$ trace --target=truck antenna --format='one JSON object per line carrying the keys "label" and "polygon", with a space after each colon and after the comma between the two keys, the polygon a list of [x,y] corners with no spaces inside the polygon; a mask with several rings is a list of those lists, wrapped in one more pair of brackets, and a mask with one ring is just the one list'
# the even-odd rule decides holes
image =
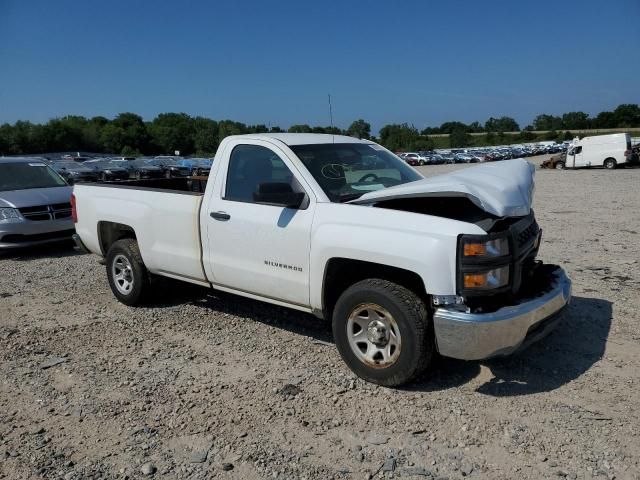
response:
{"label": "truck antenna", "polygon": [[334,144],[335,142],[335,140],[333,132],[333,118],[332,109],[331,94],[328,94],[329,116],[330,114],[330,126],[332,130],[332,140]]}

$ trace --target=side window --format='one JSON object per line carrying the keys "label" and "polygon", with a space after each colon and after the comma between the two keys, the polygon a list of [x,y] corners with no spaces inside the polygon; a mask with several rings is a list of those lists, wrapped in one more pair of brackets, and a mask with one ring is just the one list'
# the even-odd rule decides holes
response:
{"label": "side window", "polygon": [[575,148],[575,152],[573,153],[577,154],[580,154],[582,151],[582,146],[579,146]]}
{"label": "side window", "polygon": [[267,148],[255,145],[238,145],[233,149],[229,161],[224,199],[245,202],[254,202],[254,195],[261,183],[288,183],[294,191],[301,191],[291,172],[279,156]]}

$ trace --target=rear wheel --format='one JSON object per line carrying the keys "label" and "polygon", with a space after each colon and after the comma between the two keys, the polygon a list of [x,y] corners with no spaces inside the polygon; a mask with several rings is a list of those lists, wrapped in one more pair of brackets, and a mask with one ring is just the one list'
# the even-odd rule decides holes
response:
{"label": "rear wheel", "polygon": [[429,318],[425,304],[415,293],[397,284],[382,279],[367,279],[352,285],[339,298],[333,313],[333,332],[336,345],[343,359],[352,371],[367,381],[385,386],[398,386],[408,382],[424,371],[430,362],[434,349],[434,340]]}
{"label": "rear wheel", "polygon": [[135,239],[122,239],[113,243],[108,252],[106,264],[107,275],[110,286],[113,293],[119,301],[127,305],[132,306],[138,305],[145,302],[149,296],[150,292],[150,275],[143,262],[137,243]]}
{"label": "rear wheel", "polygon": [[616,168],[617,164],[616,160],[612,158],[607,158],[606,160],[605,158],[604,164],[603,164],[605,168],[611,170]]}

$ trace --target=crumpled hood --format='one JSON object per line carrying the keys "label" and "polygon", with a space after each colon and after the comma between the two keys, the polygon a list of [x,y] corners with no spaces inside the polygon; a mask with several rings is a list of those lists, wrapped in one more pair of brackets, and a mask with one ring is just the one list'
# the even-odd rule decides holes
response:
{"label": "crumpled hood", "polygon": [[517,216],[529,215],[533,198],[535,166],[523,159],[507,160],[464,169],[451,173],[367,193],[355,200],[348,203],[357,204],[369,204],[381,201],[405,198],[465,196],[483,210],[498,217]]}
{"label": "crumpled hood", "polygon": [[60,187],[43,188],[22,190],[0,191],[0,207],[18,208],[65,203],[69,203],[72,192],[72,188],[68,186],[62,186]]}

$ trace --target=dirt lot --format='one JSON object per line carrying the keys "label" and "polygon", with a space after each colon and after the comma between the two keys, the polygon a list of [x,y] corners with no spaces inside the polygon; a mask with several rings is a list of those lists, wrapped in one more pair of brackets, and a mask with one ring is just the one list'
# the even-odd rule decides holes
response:
{"label": "dirt lot", "polygon": [[[0,478],[139,478],[147,474],[163,478],[295,479],[390,478],[577,478],[640,479],[640,180],[640,170],[538,171],[535,209],[544,233],[541,258],[564,265],[574,282],[574,299],[556,333],[518,356],[492,362],[465,362],[440,359],[423,379],[405,389],[386,389],[361,382],[346,368],[333,346],[329,325],[307,315],[201,289],[172,284],[157,307],[133,309],[116,302],[108,287],[103,267],[92,256],[80,255],[67,248],[14,253],[0,259]],[[421,167],[428,176],[460,167]]]}

